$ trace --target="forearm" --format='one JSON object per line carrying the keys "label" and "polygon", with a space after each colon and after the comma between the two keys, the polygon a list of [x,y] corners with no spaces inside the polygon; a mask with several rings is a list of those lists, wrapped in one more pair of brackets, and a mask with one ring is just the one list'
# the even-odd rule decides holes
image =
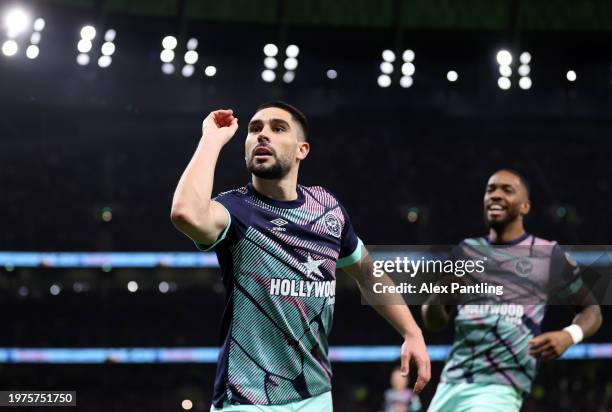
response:
{"label": "forearm", "polygon": [[585,307],[573,318],[573,324],[576,324],[580,326],[583,332],[585,339],[595,334],[599,329],[602,323],[602,316],[601,311],[599,305],[590,305]]}
{"label": "forearm", "polygon": [[173,220],[183,218],[194,219],[197,217],[203,219],[211,213],[211,201],[215,168],[222,145],[219,141],[202,137],[193,156],[183,173],[176,188],[173,199],[172,210]]}

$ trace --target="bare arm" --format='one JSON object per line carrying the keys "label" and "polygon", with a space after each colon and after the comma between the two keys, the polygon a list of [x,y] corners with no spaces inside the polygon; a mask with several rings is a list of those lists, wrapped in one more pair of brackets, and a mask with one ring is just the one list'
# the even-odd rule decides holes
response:
{"label": "bare arm", "polygon": [[204,121],[202,127],[202,137],[192,158],[181,177],[174,194],[171,213],[171,219],[176,228],[196,242],[204,244],[211,244],[215,242],[229,222],[227,213],[222,205],[211,200],[216,162],[223,146],[231,139],[238,127],[237,119],[231,110],[218,110],[209,114]]}
{"label": "bare arm", "polygon": [[[371,305],[375,310],[393,326],[404,339],[401,349],[401,371],[403,376],[408,376],[409,372],[409,367],[411,363],[416,364],[418,371],[417,378],[414,388],[414,393],[420,393],[431,378],[430,361],[421,330],[415,321],[407,305],[393,304],[386,305]],[[373,280],[371,259],[364,246],[362,253],[362,259],[358,262],[352,265],[341,268],[355,280],[363,296],[368,296],[365,290],[371,287],[371,280]],[[382,278],[378,278],[377,281],[392,282],[386,275]]]}

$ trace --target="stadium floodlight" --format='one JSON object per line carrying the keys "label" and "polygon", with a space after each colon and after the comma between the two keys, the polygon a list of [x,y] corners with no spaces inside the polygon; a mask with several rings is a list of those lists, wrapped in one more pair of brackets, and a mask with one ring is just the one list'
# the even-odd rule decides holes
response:
{"label": "stadium floodlight", "polygon": [[85,53],[82,53],[78,55],[76,60],[79,65],[84,66],[90,63],[90,59],[89,55]]}
{"label": "stadium floodlight", "polygon": [[275,57],[266,57],[264,60],[264,65],[267,69],[271,69],[272,70],[277,68],[278,67],[278,63]]}
{"label": "stadium floodlight", "polygon": [[530,73],[530,66],[527,64],[521,64],[523,65],[519,66],[518,71],[519,75],[524,77],[529,75]]}
{"label": "stadium floodlight", "polygon": [[87,25],[81,28],[80,34],[82,39],[90,41],[90,42],[95,38],[96,34],[96,30],[93,26],[89,25]]}
{"label": "stadium floodlight", "polygon": [[512,57],[511,53],[507,50],[501,50],[497,53],[496,57],[498,64],[502,66],[509,66],[512,62]]}
{"label": "stadium floodlight", "polygon": [[106,68],[110,66],[112,62],[112,57],[108,55],[103,55],[99,57],[98,62],[98,66],[102,68]]}
{"label": "stadium floodlight", "polygon": [[194,66],[190,64],[185,64],[187,65],[184,65],[181,71],[181,74],[185,77],[187,78],[192,76],[194,74],[195,68]]}
{"label": "stadium floodlight", "polygon": [[33,32],[30,37],[30,43],[33,45],[37,45],[40,43],[41,37],[41,33],[39,32]]}
{"label": "stadium floodlight", "polygon": [[510,66],[506,65],[500,65],[499,67],[499,71],[500,75],[506,77],[510,77],[512,74],[512,70]]}
{"label": "stadium floodlight", "polygon": [[381,74],[378,78],[377,81],[378,85],[382,88],[386,88],[390,86],[391,84],[391,79],[389,75],[385,74]]}
{"label": "stadium floodlight", "polygon": [[450,82],[454,82],[458,80],[458,74],[456,71],[452,70],[447,72],[447,80]]}
{"label": "stadium floodlight", "polygon": [[388,49],[387,49],[382,52],[382,57],[384,61],[392,63],[394,62],[396,57],[394,52]]}
{"label": "stadium floodlight", "polygon": [[382,61],[380,65],[380,70],[383,74],[387,74],[387,75],[392,73],[394,69],[393,64],[389,62],[385,61]]}
{"label": "stadium floodlight", "polygon": [[27,12],[20,8],[15,8],[8,11],[5,16],[4,21],[5,25],[7,29],[7,36],[12,39],[28,29],[31,19]]}
{"label": "stadium floodlight", "polygon": [[275,72],[269,69],[263,70],[261,76],[264,81],[269,83],[274,81],[276,79],[276,75]]}
{"label": "stadium floodlight", "polygon": [[413,63],[407,62],[402,65],[402,74],[405,76],[413,76],[415,72],[415,66]]}
{"label": "stadium floodlight", "polygon": [[404,62],[411,62],[415,59],[415,55],[414,51],[410,49],[407,49],[403,52],[402,57]]}
{"label": "stadium floodlight", "polygon": [[116,37],[116,31],[113,29],[108,29],[105,33],[104,38],[105,42],[114,42],[114,41]]}
{"label": "stadium floodlight", "polygon": [[189,399],[184,399],[181,403],[181,408],[182,406],[183,410],[188,411],[192,409],[193,407],[193,402]]}
{"label": "stadium floodlight", "polygon": [[61,291],[61,287],[57,284],[53,284],[50,288],[50,294],[54,296],[55,296],[59,295]]}
{"label": "stadium floodlight", "polygon": [[129,281],[127,284],[127,288],[129,292],[133,293],[137,291],[139,287],[138,283],[135,281]]}
{"label": "stadium floodlight", "polygon": [[284,64],[285,69],[289,71],[292,71],[296,69],[298,65],[298,61],[297,59],[292,57],[287,57],[289,58],[285,59]]}
{"label": "stadium floodlight", "polygon": [[175,56],[175,54],[173,50],[169,49],[165,49],[161,51],[160,56],[160,60],[165,63],[169,63],[173,61]]}
{"label": "stadium floodlight", "polygon": [[173,74],[175,70],[175,66],[171,63],[164,63],[161,67],[161,69],[164,74],[169,75]]}
{"label": "stadium floodlight", "polygon": [[520,62],[525,65],[529,64],[531,61],[531,55],[530,53],[525,51],[526,52],[521,53],[520,57],[519,58]]}
{"label": "stadium floodlight", "polygon": [[337,71],[333,69],[331,69],[326,72],[327,77],[332,80],[336,79],[338,75]]}
{"label": "stadium floodlight", "polygon": [[293,71],[288,71],[284,73],[283,77],[283,81],[286,83],[291,83],[295,78],[295,72]]}
{"label": "stadium floodlight", "polygon": [[519,80],[519,87],[524,90],[527,90],[531,88],[532,84],[532,82],[530,78],[528,77],[521,77]]}
{"label": "stadium floodlight", "polygon": [[275,44],[269,43],[270,44],[266,44],[263,49],[264,54],[269,57],[275,57],[278,53],[278,48]]}
{"label": "stadium floodlight", "polygon": [[199,57],[198,53],[194,50],[189,50],[185,53],[184,57],[184,61],[189,65],[193,65],[197,62]]}
{"label": "stadium floodlight", "polygon": [[2,48],[2,52],[5,56],[9,57],[13,56],[17,53],[18,49],[18,43],[13,40],[7,40],[3,43]]}
{"label": "stadium floodlight", "polygon": [[77,48],[80,53],[88,53],[92,48],[92,43],[90,40],[82,38],[77,44]]}
{"label": "stadium floodlight", "polygon": [[507,90],[510,89],[511,85],[511,82],[509,78],[503,76],[498,78],[498,87],[503,90]]}
{"label": "stadium floodlight", "polygon": [[168,292],[170,288],[168,282],[164,281],[163,281],[159,283],[158,288],[161,293],[166,293]]}
{"label": "stadium floodlight", "polygon": [[300,50],[298,46],[293,44],[291,45],[289,45],[286,49],[286,56],[289,57],[296,58],[299,54]]}
{"label": "stadium floodlight", "polygon": [[113,55],[116,49],[114,43],[110,42],[106,42],[102,45],[101,50],[102,54],[106,56],[110,56]]}
{"label": "stadium floodlight", "polygon": [[173,50],[175,49],[177,45],[177,41],[176,37],[169,35],[163,38],[162,42],[162,46],[164,49]]}
{"label": "stadium floodlight", "polygon": [[572,82],[576,81],[577,77],[577,75],[575,71],[574,70],[570,70],[566,72],[566,77],[568,81]]}
{"label": "stadium floodlight", "polygon": [[198,40],[195,38],[190,38],[188,41],[186,46],[188,50],[195,50],[198,46]]}
{"label": "stadium floodlight", "polygon": [[413,77],[411,76],[405,75],[400,78],[400,86],[403,88],[408,88],[412,86],[413,84]]}
{"label": "stadium floodlight", "polygon": [[37,45],[33,45],[32,43],[26,50],[26,54],[27,58],[31,59],[35,59],[38,57],[39,53],[39,49]]}
{"label": "stadium floodlight", "polygon": [[212,77],[216,75],[217,71],[216,67],[211,65],[205,67],[205,75],[209,77]]}
{"label": "stadium floodlight", "polygon": [[37,18],[34,22],[33,24],[33,28],[35,32],[39,32],[43,31],[46,25],[46,23],[44,19],[42,18]]}

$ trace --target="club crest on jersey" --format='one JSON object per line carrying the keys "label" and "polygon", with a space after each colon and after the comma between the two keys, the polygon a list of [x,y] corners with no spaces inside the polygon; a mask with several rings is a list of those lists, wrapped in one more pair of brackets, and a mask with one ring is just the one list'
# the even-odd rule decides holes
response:
{"label": "club crest on jersey", "polygon": [[341,233],[341,225],[339,220],[337,216],[331,212],[328,212],[324,217],[324,219],[325,225],[329,233],[335,237],[340,237]]}
{"label": "club crest on jersey", "polygon": [[519,259],[515,266],[516,271],[519,276],[523,276],[523,277],[528,275],[532,272],[533,268],[533,265],[531,261],[527,259]]}

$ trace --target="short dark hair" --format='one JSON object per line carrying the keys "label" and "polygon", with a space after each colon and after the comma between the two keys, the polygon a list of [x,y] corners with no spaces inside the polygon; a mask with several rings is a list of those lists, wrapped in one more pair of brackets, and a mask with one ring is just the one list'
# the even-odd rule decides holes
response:
{"label": "short dark hair", "polygon": [[282,101],[272,101],[263,104],[258,107],[256,111],[257,112],[264,109],[273,107],[282,109],[290,113],[292,117],[302,128],[305,140],[308,140],[308,136],[309,128],[308,120],[304,114],[298,109],[292,105]]}
{"label": "short dark hair", "polygon": [[528,197],[530,196],[530,186],[527,180],[522,173],[521,173],[514,169],[510,168],[503,168],[498,170],[494,173],[497,173],[503,171],[510,173],[516,176],[525,189]]}

